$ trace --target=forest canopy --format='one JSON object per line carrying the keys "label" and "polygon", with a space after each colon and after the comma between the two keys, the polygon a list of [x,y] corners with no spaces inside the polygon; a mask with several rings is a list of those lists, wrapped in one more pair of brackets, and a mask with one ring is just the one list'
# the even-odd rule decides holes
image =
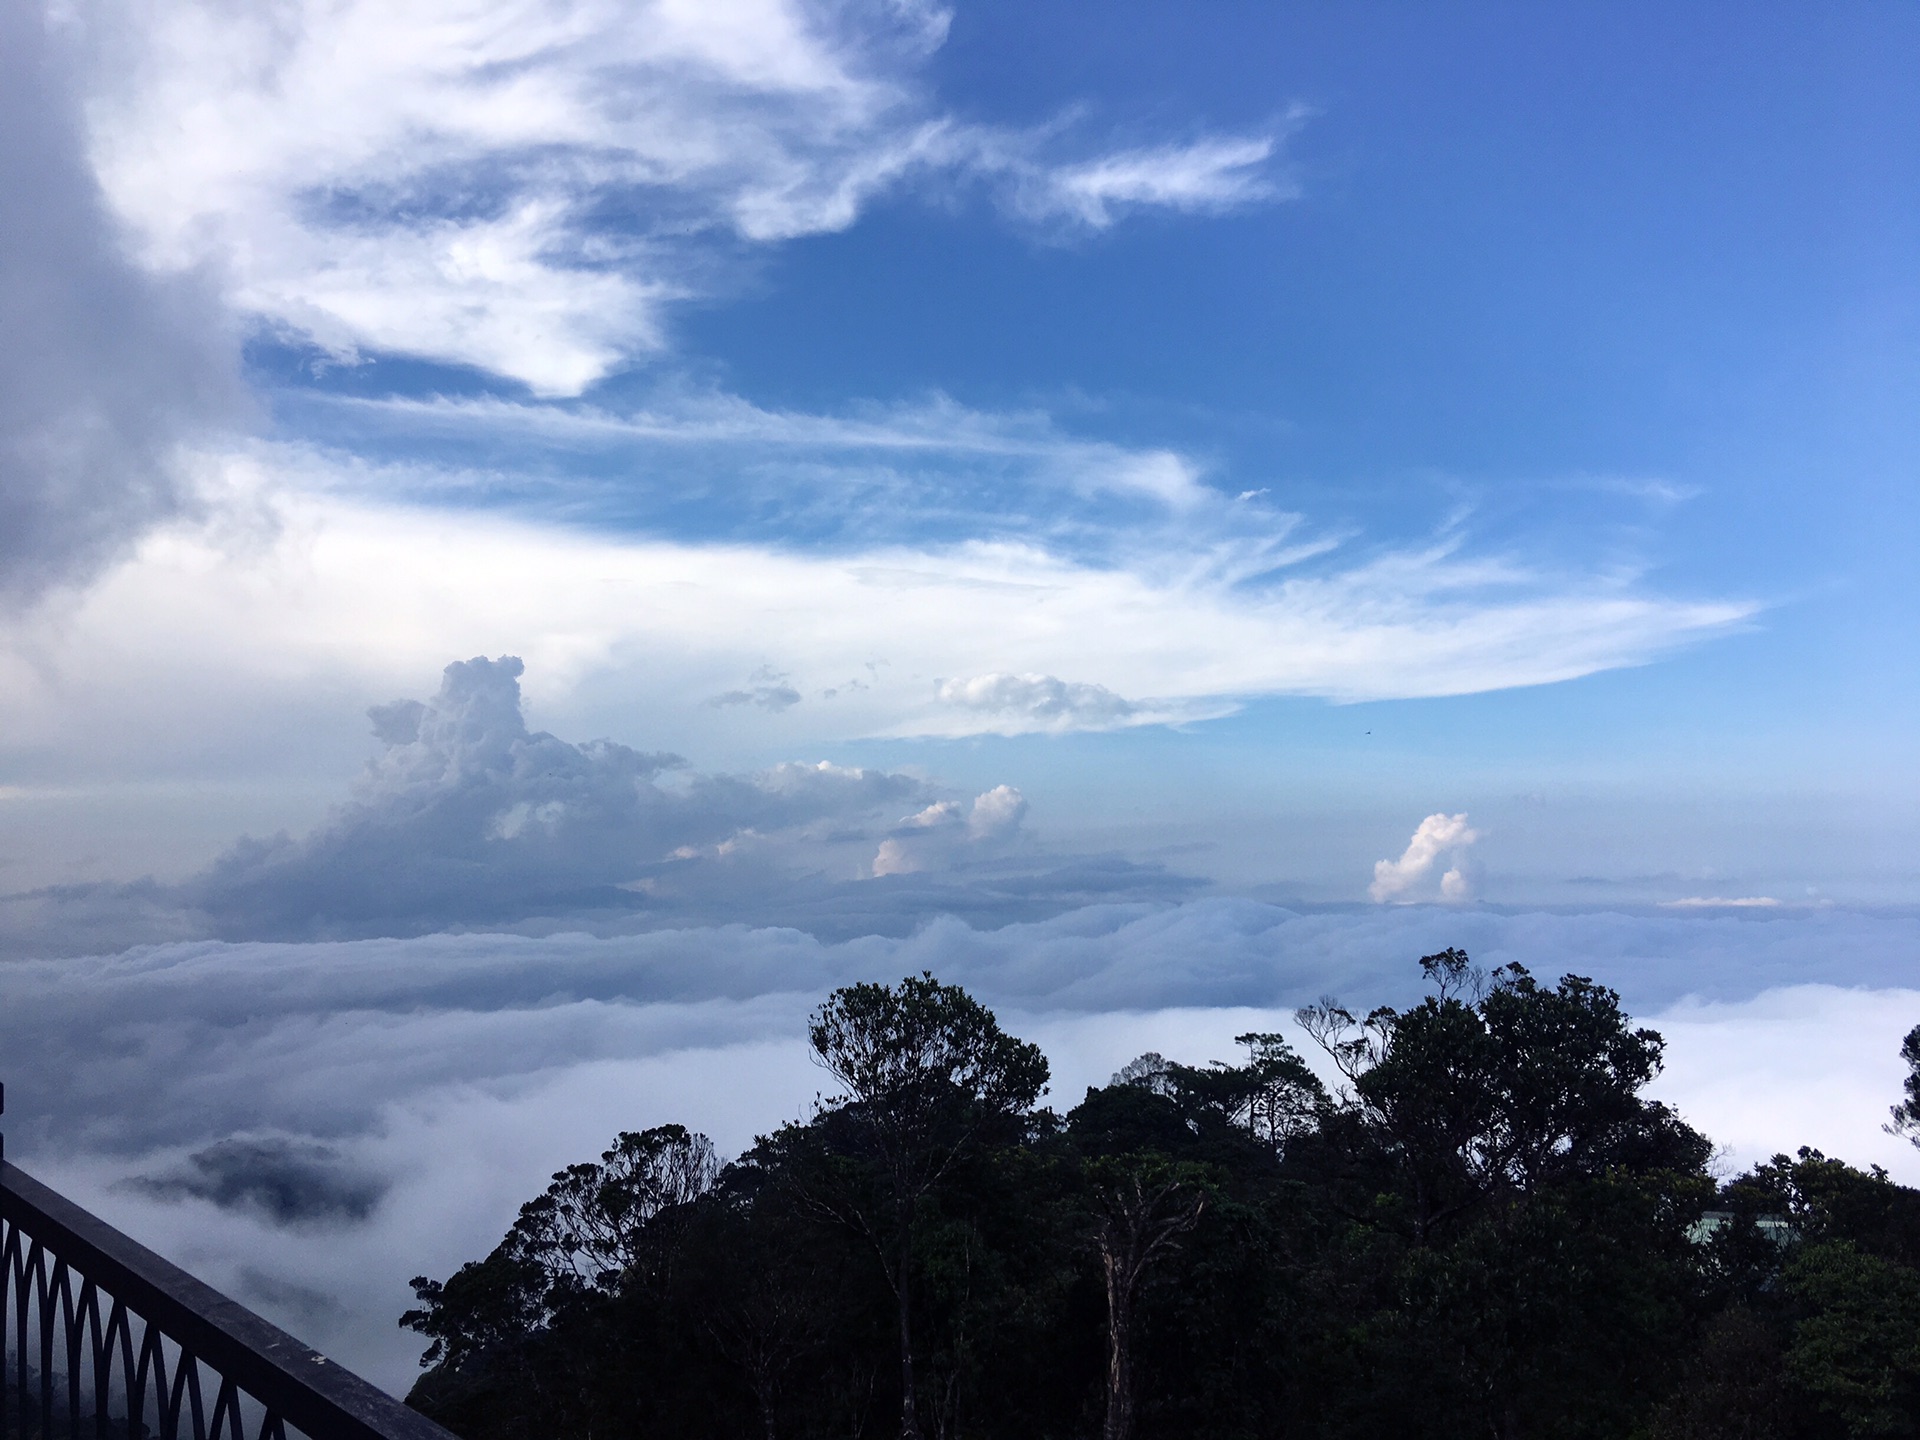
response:
{"label": "forest canopy", "polygon": [[[928,975],[839,989],[812,1016],[808,1041],[839,1090],[725,1165],[704,1137],[674,1125],[620,1135],[601,1158],[558,1172],[494,1250],[442,1282],[416,1278],[418,1305],[401,1319],[430,1342],[410,1402],[469,1440],[541,1436],[732,1437],[1376,1437],[1836,1437],[1920,1435],[1920,1193],[1805,1148],[1730,1179],[1715,1178],[1710,1141],[1644,1091],[1662,1067],[1662,1037],[1631,1022],[1614,991],[1572,974],[1549,987],[1517,964],[1487,974],[1450,949],[1420,960],[1429,992],[1416,1006],[1358,1014],[1327,1000],[1296,1016],[1323,1061],[1316,1070],[1280,1033],[1243,1034],[1239,1062],[1188,1066],[1146,1053],[1062,1114],[1040,1107],[1048,1062],[969,995]],[[1920,1110],[1916,1081],[1893,1121],[1911,1128]],[[1920,1028],[1904,1054],[1920,1076]]]}

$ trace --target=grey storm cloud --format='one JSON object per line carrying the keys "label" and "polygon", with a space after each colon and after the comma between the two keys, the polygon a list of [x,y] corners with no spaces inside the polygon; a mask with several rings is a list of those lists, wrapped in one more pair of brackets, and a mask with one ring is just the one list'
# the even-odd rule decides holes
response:
{"label": "grey storm cloud", "polygon": [[420,934],[452,929],[627,931],[713,921],[795,925],[828,938],[909,931],[936,913],[988,924],[1027,920],[1097,901],[1178,899],[1202,882],[1115,857],[1028,853],[1020,844],[1026,801],[1005,785],[960,802],[921,777],[822,763],[785,763],[751,775],[695,773],[677,755],[643,752],[605,739],[578,744],[527,729],[521,710],[519,659],[505,657],[452,663],[433,699],[392,701],[369,712],[381,749],[346,799],[311,834],[240,839],[203,872],[181,883],[71,885],[0,898],[0,955],[88,954],[191,938],[296,940]]}
{"label": "grey storm cloud", "polygon": [[0,0],[0,312],[0,602],[20,604],[65,581],[83,579],[151,525],[181,511],[190,502],[175,453],[182,443],[243,413],[235,344],[210,286],[193,276],[165,280],[144,273],[126,257],[85,157],[71,78],[38,0]]}

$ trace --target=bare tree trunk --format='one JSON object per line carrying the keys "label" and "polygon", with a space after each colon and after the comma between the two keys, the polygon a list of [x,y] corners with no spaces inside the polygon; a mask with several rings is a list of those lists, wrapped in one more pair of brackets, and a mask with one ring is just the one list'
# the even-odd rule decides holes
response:
{"label": "bare tree trunk", "polygon": [[1109,1336],[1108,1397],[1102,1435],[1104,1440],[1131,1440],[1134,1421],[1134,1399],[1132,1345],[1133,1266],[1129,1262],[1132,1257],[1119,1257],[1108,1248],[1103,1257],[1108,1300]]}
{"label": "bare tree trunk", "polygon": [[896,1284],[902,1387],[901,1440],[922,1440],[917,1414],[913,1363],[910,1303],[910,1281],[912,1246],[911,1225],[912,1213],[909,1207],[901,1217],[899,1265]]}
{"label": "bare tree trunk", "polygon": [[1150,1189],[1137,1173],[1123,1178],[1107,1192],[1104,1215],[1097,1232],[1107,1291],[1109,1340],[1108,1393],[1102,1440],[1131,1440],[1136,1418],[1133,1345],[1134,1307],[1141,1278],[1153,1261],[1176,1247],[1176,1236],[1196,1225],[1205,1203],[1205,1193],[1192,1190],[1173,1177],[1164,1179]]}

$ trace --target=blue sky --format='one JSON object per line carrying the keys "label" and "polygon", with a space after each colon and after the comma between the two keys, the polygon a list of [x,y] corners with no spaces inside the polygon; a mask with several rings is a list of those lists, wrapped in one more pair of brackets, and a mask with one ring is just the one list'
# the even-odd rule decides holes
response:
{"label": "blue sky", "polygon": [[[1701,810],[1743,808],[1717,844],[1710,814],[1687,828],[1706,868],[1739,869],[1757,800],[1779,799],[1767,822],[1803,844],[1809,882],[1885,903],[1913,876],[1874,853],[1911,837],[1869,798],[1913,791],[1913,649],[1899,640],[1914,609],[1916,386],[1917,103],[1901,70],[1914,18],[1893,6],[1741,13],[1706,7],[1309,7],[1133,5],[1089,17],[1071,7],[966,6],[913,77],[931,106],[979,127],[1054,127],[1080,147],[1178,144],[1217,135],[1273,138],[1246,197],[1199,214],[1149,205],[1100,229],[1011,213],[978,182],[935,176],[878,193],[848,226],[724,254],[705,293],[669,308],[664,348],[588,387],[580,402],[617,413],[719,397],[791,416],[878,417],[936,403],[1059,441],[1179,453],[1209,488],[1299,515],[1304,536],[1343,539],[1340,554],[1444,540],[1548,572],[1627,576],[1643,594],[1752,605],[1751,617],[1698,644],[1624,647],[1652,668],[1452,701],[1392,703],[1364,714],[1244,696],[1237,719],[1127,735],[1123,751],[1179,776],[1177,809],[1229,808],[1250,775],[1278,807],[1308,799],[1328,779],[1416,809],[1423,789],[1459,805],[1571,788],[1621,797],[1609,829],[1632,831],[1642,803],[1694,787]],[[255,340],[254,366],[286,433],[333,440],[358,452],[494,470],[473,504],[505,504],[601,529],[839,549],[1052,530],[1056,548],[1104,563],[1163,519],[1135,496],[1034,496],[1031,471],[970,457],[878,455],[825,446],[785,463],[746,443],[656,451],[609,436],[571,443],[328,406],[326,398],[521,393],[512,383],[395,356],[311,377],[309,350]],[[1026,788],[1117,761],[1111,744],[1053,741],[1013,760]],[[1797,818],[1821,800],[1869,812],[1810,837]],[[1791,882],[1791,857],[1746,860],[1767,883]],[[876,462],[904,484],[840,488]],[[977,759],[920,754],[918,764],[971,774]],[[740,472],[772,469],[743,501]]]}
{"label": "blue sky", "polygon": [[[1023,790],[1050,844],[1191,856],[1205,879],[1306,902],[1362,899],[1368,864],[1312,836],[1365,823],[1378,854],[1429,812],[1485,815],[1478,895],[1507,903],[1581,903],[1598,876],[1641,905],[1720,884],[1878,904],[1910,901],[1916,420],[1917,107],[1900,65],[1918,22],[1901,7],[1437,6],[886,6],[607,10],[555,1],[510,9],[309,12],[226,32],[198,5],[158,18],[106,6],[53,28],[47,60],[70,87],[73,160],[125,265],[172,308],[149,368],[200,367],[241,398],[168,400],[179,423],[148,444],[172,505],[134,505],[87,548],[47,524],[54,585],[15,627],[29,692],[13,715],[12,793],[59,842],[13,859],[16,885],[187,873],[235,835],[313,824],[367,753],[355,710],[430,688],[441,663],[473,653],[524,655],[530,714],[573,740],[599,733],[725,771],[810,756]],[[667,553],[717,614],[703,625],[635,576],[600,601],[568,575],[604,562],[656,575]],[[1002,674],[1067,687],[1073,704],[976,686]],[[163,633],[130,658],[120,604]],[[383,594],[429,536],[442,557]],[[314,547],[358,535],[330,565]]]}
{"label": "blue sky", "polygon": [[18,529],[6,793],[40,838],[5,855],[14,887],[190,876],[235,839],[316,825],[371,752],[358,712],[397,695],[428,696],[448,660],[514,654],[534,727],[680,754],[694,773],[744,773],[799,760],[910,771],[961,796],[1013,785],[1039,849],[1172,866],[1197,883],[1301,904],[1365,901],[1371,872],[1429,814],[1475,816],[1473,897],[1502,904],[1657,903],[1738,892],[1793,903],[1907,904],[1913,897],[1915,506],[1919,103],[1901,68],[1919,22],[1902,7],[1247,5],[740,5],[308,7],[289,2],[232,26],[209,6],[64,12],[37,43],[69,208],[21,265],[74,307],[38,347],[80,372],[109,284],[143,290],[152,333],[112,351],[126,370],[24,419],[127,436],[126,452],[48,467]]}
{"label": "blue sky", "polygon": [[[1912,1176],[1920,1159],[1878,1128],[1915,1015],[1920,486],[1920,103],[1912,6],[1029,3],[907,0],[174,0],[0,1],[0,1049],[32,1060],[15,1085],[10,1152],[213,1281],[398,1388],[406,1277],[481,1253],[553,1167],[595,1152],[613,1130],[681,1119],[737,1148],[808,1092],[799,1018],[832,984],[937,966],[1048,1045],[1067,1098],[1149,1046],[1196,1063],[1330,989],[1359,1005],[1402,1000],[1425,950],[1596,975],[1672,1039],[1663,1092],[1742,1164],[1803,1142]],[[249,1211],[137,1186],[234,1137],[324,1162],[379,1203],[346,1230],[289,1231]]]}

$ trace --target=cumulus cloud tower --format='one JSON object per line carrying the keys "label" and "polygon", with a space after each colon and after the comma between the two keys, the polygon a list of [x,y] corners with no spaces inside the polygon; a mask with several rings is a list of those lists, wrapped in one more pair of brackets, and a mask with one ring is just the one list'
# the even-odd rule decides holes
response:
{"label": "cumulus cloud tower", "polygon": [[1424,883],[1444,857],[1451,857],[1454,863],[1439,876],[1437,899],[1457,903],[1471,898],[1471,886],[1461,863],[1462,853],[1480,837],[1469,825],[1467,814],[1432,813],[1420,822],[1401,857],[1376,861],[1368,896],[1378,904],[1393,901],[1405,903],[1426,897]]}

